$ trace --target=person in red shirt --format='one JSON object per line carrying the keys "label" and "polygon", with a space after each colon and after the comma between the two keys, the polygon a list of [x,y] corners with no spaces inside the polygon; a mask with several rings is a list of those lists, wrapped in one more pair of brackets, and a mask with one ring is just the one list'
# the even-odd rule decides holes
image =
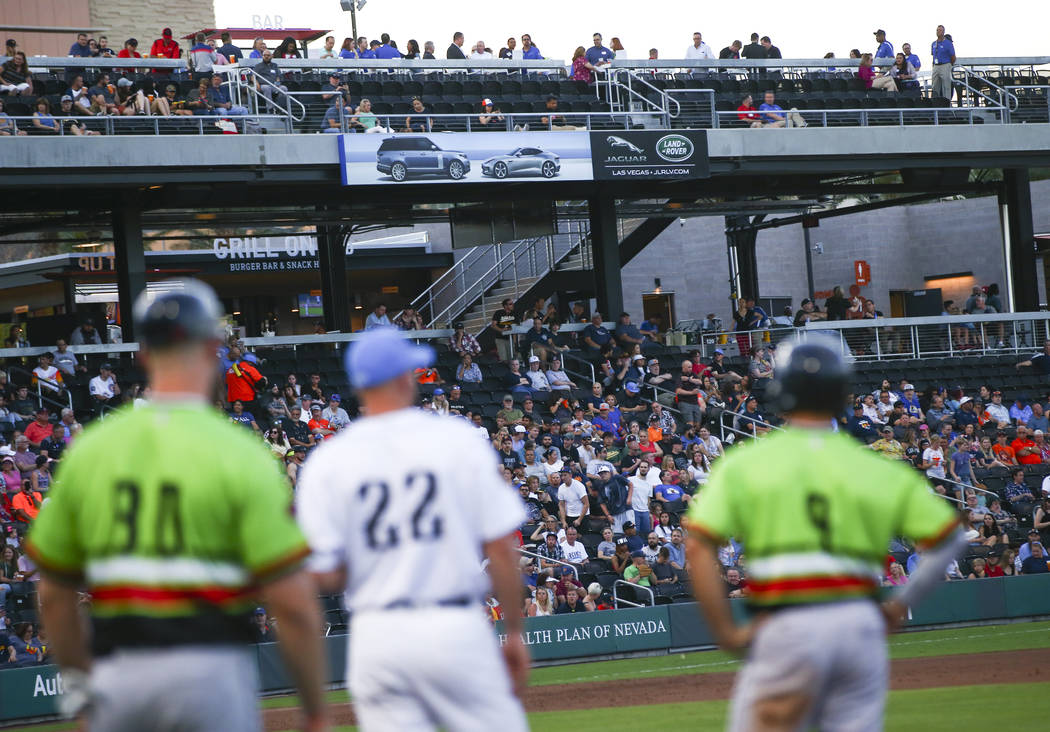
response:
{"label": "person in red shirt", "polygon": [[1006,433],[1000,430],[996,434],[996,443],[992,445],[992,449],[993,453],[998,460],[1006,466],[1013,466],[1018,464],[1016,458],[1013,448],[1006,443]]}
{"label": "person in red shirt", "polygon": [[1035,442],[1030,438],[1026,427],[1022,425],[1018,425],[1016,432],[1016,437],[1010,445],[1018,462],[1023,465],[1040,464],[1042,460],[1041,454],[1039,449]]}
{"label": "person in red shirt", "polygon": [[999,555],[995,554],[990,554],[986,559],[985,576],[990,577],[999,577],[1006,576],[1002,568],[999,564]]}
{"label": "person in red shirt", "polygon": [[27,479],[22,482],[22,491],[15,495],[11,501],[12,512],[16,521],[26,524],[31,523],[38,515],[42,501],[41,493],[32,491],[30,481]]}
{"label": "person in red shirt", "polygon": [[138,41],[134,38],[129,38],[125,43],[123,49],[117,54],[118,58],[141,58],[141,54],[137,52]]}
{"label": "person in red shirt", "polygon": [[308,428],[315,437],[325,440],[330,439],[335,433],[328,420],[322,418],[322,406],[315,402],[311,407],[311,418],[307,424]]}
{"label": "person in red shirt", "polygon": [[753,97],[749,94],[744,97],[737,109],[739,119],[750,127],[755,128],[759,128],[763,126],[757,109],[753,106]]}
{"label": "person in red shirt", "polygon": [[156,58],[163,58],[176,59],[180,57],[181,51],[179,44],[173,38],[172,30],[169,28],[164,28],[162,32],[162,37],[155,40],[152,45],[150,52],[150,56]]}
{"label": "person in red shirt", "polygon": [[227,355],[232,364],[227,370],[224,378],[227,390],[227,400],[231,408],[234,402],[241,401],[244,405],[246,410],[251,411],[250,406],[254,404],[256,397],[256,389],[266,387],[266,378],[249,362],[241,359],[240,349],[236,346],[231,346]]}
{"label": "person in red shirt", "polygon": [[[155,40],[152,45],[150,50],[149,57],[158,58],[178,59],[181,55],[181,49],[179,43],[173,39],[172,29],[165,27],[162,31],[162,37]],[[172,69],[153,69],[154,74],[170,75]]]}
{"label": "person in red shirt", "polygon": [[36,411],[36,419],[27,426],[24,432],[24,436],[28,439],[33,448],[39,449],[42,442],[51,438],[53,433],[53,426],[49,421],[49,412],[46,408],[42,407]]}

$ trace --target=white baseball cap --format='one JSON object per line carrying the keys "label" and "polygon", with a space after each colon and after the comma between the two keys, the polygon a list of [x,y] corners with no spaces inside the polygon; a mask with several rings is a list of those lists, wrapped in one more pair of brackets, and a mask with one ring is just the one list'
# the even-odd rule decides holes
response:
{"label": "white baseball cap", "polygon": [[527,431],[525,427],[521,425],[517,425],[516,427],[515,425],[515,432],[524,433]]}
{"label": "white baseball cap", "polygon": [[533,363],[538,363],[540,362],[540,358],[535,355],[531,355],[533,356],[530,356],[528,361],[530,364]]}

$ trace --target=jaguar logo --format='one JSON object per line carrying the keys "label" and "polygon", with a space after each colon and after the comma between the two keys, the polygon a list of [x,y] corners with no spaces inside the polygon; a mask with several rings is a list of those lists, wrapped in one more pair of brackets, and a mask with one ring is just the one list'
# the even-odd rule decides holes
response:
{"label": "jaguar logo", "polygon": [[628,141],[620,137],[610,135],[607,138],[607,143],[614,148],[626,148],[629,152],[641,155],[645,151]]}

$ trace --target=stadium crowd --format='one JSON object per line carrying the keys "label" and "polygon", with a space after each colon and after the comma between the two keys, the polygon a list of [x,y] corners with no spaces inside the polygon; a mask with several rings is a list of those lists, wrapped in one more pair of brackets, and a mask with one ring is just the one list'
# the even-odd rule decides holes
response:
{"label": "stadium crowd", "polygon": [[[271,49],[258,37],[246,54],[225,32],[218,41],[199,32],[187,49],[180,46],[170,28],[164,28],[144,55],[136,38],[128,38],[119,50],[111,47],[107,38],[78,34],[68,53],[69,57],[108,59],[183,59],[185,70],[154,69],[149,73],[107,65],[96,68],[67,69],[63,77],[32,73],[27,52],[12,38],[6,41],[5,61],[0,67],[0,136],[70,134],[91,136],[100,132],[85,122],[91,117],[124,116],[180,117],[185,116],[245,117],[250,109],[236,102],[225,76],[215,73],[216,68],[239,62],[246,57],[259,60],[251,81],[270,111],[281,104],[294,74],[280,68],[280,60],[303,57],[292,36]],[[430,131],[430,118],[418,119],[428,111],[417,94],[403,99],[417,119],[416,126],[407,115],[404,125],[378,119],[367,96],[352,100],[342,71],[334,73],[319,87],[326,110],[319,131],[342,128],[339,119],[346,117],[351,131]],[[896,92],[919,88],[917,76],[923,64],[907,42],[895,56],[884,31],[878,30],[873,54],[851,49],[849,57],[862,59],[855,76],[862,88]],[[384,32],[379,39],[345,38],[337,50],[335,36],[327,36],[320,59],[435,59],[435,41],[406,40],[404,51]],[[451,60],[484,61],[495,59],[532,60],[545,59],[529,33],[509,38],[497,52],[478,39],[466,51],[464,33],[455,32],[443,57]],[[612,60],[633,58],[616,36],[606,46],[601,33],[594,33],[590,44],[576,47],[566,72],[569,79],[591,84]],[[735,39],[716,54],[697,31],[683,53],[671,57],[689,59],[780,59],[783,53],[769,38],[752,32],[749,45]],[[756,108],[750,95],[743,96],[737,109],[740,122],[752,127],[807,126],[796,110],[780,108],[773,91],[767,91]],[[932,75],[931,98],[952,99],[951,69],[956,57],[951,37],[938,25],[936,39],[931,43]],[[502,120],[500,106],[479,93],[471,102],[483,127],[491,116]],[[873,64],[894,60],[894,64],[879,72]],[[648,59],[659,59],[658,48],[648,49]],[[30,122],[17,122],[10,117],[32,117]]]}
{"label": "stadium crowd", "polygon": [[[448,340],[438,344],[439,363],[417,372],[423,409],[469,420],[496,454],[507,483],[518,490],[529,518],[521,528],[521,582],[530,589],[521,611],[531,616],[586,611],[612,606],[611,587],[619,579],[618,597],[642,603],[687,600],[691,595],[680,520],[720,457],[778,429],[781,419],[764,394],[775,373],[775,347],[740,339],[740,356],[728,357],[720,347],[706,360],[698,350],[669,346],[657,317],[637,326],[622,312],[612,328],[583,302],[564,310],[541,299],[521,313],[509,299],[492,316],[490,329],[476,336],[457,324]],[[833,426],[889,458],[906,462],[925,474],[933,490],[958,506],[970,551],[944,571],[950,581],[1046,572],[1050,519],[1050,396],[1044,388],[1050,369],[1049,340],[1039,353],[1010,364],[1010,370],[1028,379],[1033,393],[1015,390],[1009,399],[992,382],[969,389],[943,382],[917,362],[880,366],[894,377],[857,385]],[[82,430],[80,422],[103,417],[116,407],[147,404],[151,394],[134,369],[75,355],[78,345],[102,342],[93,322],[86,321],[39,358],[31,374],[19,369],[0,371],[0,529],[5,537],[0,562],[0,663],[36,663],[46,658],[46,635],[34,624],[36,568],[21,551],[22,539],[44,501],[63,452]],[[214,406],[264,441],[294,490],[299,470],[313,449],[351,423],[358,409],[333,352],[271,348],[252,352],[233,337],[216,353],[221,387]],[[747,597],[747,548],[733,539],[718,551],[729,597]],[[921,556],[901,540],[888,547],[884,584],[904,584]],[[368,316],[367,326],[422,330],[423,320],[409,308],[391,318],[382,303]],[[745,299],[733,315],[741,331],[767,327],[765,312]],[[840,317],[836,293],[822,312],[803,304],[800,317]],[[256,616],[259,640],[272,638],[274,618]],[[20,328],[7,344],[30,345]],[[49,409],[73,396],[73,408]],[[595,381],[580,376],[594,366]],[[494,617],[511,609],[491,607]]]}

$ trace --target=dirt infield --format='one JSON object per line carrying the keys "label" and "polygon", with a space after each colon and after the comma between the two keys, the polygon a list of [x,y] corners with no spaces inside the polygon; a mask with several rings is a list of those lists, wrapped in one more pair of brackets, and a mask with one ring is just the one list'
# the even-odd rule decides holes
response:
{"label": "dirt infield", "polygon": [[[729,697],[735,671],[698,674],[682,674],[623,681],[593,682],[531,687],[525,693],[525,705],[528,712],[573,710],[594,708],[594,699],[602,699],[602,706],[629,706],[648,703],[653,698],[669,703],[725,699]],[[971,685],[987,679],[994,679],[995,683],[1036,682],[1050,681],[1050,648],[894,660],[891,666],[891,689],[899,690]],[[295,728],[301,718],[299,708],[268,709],[264,713],[265,729],[270,732]],[[333,722],[338,725],[355,724],[351,703],[333,707]]]}

